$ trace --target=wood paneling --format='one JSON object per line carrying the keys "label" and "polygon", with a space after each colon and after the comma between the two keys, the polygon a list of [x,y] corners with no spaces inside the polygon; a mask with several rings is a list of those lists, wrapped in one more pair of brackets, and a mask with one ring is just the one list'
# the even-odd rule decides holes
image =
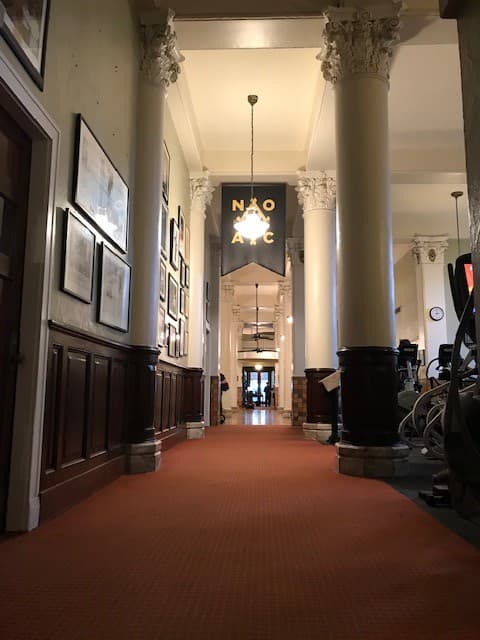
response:
{"label": "wood paneling", "polygon": [[154,422],[157,435],[160,435],[171,429],[178,427],[183,426],[185,422],[183,400],[183,392],[186,370],[161,362],[157,364],[155,391],[155,417]]}

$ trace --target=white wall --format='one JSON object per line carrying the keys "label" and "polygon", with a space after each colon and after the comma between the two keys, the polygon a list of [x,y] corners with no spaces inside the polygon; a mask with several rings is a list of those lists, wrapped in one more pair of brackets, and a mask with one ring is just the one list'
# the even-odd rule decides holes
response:
{"label": "white wall", "polygon": [[395,295],[395,308],[400,310],[395,314],[396,324],[396,341],[398,345],[399,339],[408,339],[412,342],[418,341],[419,337],[417,293],[416,263],[415,258],[409,250],[396,262],[394,269]]}

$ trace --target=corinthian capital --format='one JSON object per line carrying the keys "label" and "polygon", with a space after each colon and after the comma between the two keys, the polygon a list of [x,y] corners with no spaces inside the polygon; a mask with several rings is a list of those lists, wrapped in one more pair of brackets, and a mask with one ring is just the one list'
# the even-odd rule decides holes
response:
{"label": "corinthian capital", "polygon": [[445,252],[448,247],[448,236],[414,236],[411,246],[411,251],[416,258],[418,264],[444,264],[444,256]]}
{"label": "corinthian capital", "polygon": [[299,203],[303,206],[304,212],[315,209],[321,209],[334,210],[336,206],[336,184],[335,179],[330,177],[324,172],[310,172],[299,172],[296,190],[298,194]]}
{"label": "corinthian capital", "polygon": [[399,17],[400,12],[403,6],[403,0],[388,0],[383,4],[365,8],[347,7],[329,7],[325,12],[327,20],[323,35],[325,44],[323,51],[318,57],[322,62],[322,71],[325,79],[334,83],[350,75],[362,73],[376,74],[388,81],[394,46],[399,39],[399,35],[401,24]]}
{"label": "corinthian capital", "polygon": [[175,83],[180,72],[180,63],[185,59],[176,48],[176,35],[173,24],[174,12],[168,9],[168,13],[164,22],[150,24],[151,20],[141,26],[141,60],[140,69],[146,79],[153,84],[167,88],[171,83]]}
{"label": "corinthian capital", "polygon": [[212,199],[212,195],[215,187],[213,187],[209,178],[208,173],[206,173],[201,176],[190,179],[190,189],[191,205],[192,209],[197,208],[204,212],[206,208],[210,203]]}

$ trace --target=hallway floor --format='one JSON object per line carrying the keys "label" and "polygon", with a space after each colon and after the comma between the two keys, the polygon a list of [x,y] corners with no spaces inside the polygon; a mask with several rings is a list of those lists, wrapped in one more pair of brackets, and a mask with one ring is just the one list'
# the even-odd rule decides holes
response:
{"label": "hallway floor", "polygon": [[340,476],[334,472],[334,449],[303,440],[301,431],[279,425],[260,429],[227,425],[210,429],[205,440],[183,442],[165,454],[159,473],[121,478],[91,498],[29,534],[5,540],[0,544],[0,639],[5,640],[197,640],[319,640],[473,640],[480,637],[478,595],[480,588],[480,554],[475,548],[440,524],[385,482]]}

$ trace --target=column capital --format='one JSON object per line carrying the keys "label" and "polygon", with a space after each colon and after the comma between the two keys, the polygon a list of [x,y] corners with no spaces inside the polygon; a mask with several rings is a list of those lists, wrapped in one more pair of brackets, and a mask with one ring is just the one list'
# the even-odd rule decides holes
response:
{"label": "column capital", "polygon": [[448,247],[448,236],[414,236],[411,245],[411,250],[416,259],[418,264],[444,264],[444,256],[445,252]]}
{"label": "column capital", "polygon": [[336,182],[334,178],[328,176],[325,172],[306,171],[298,173],[297,185],[296,190],[298,194],[299,203],[303,206],[304,213],[310,210],[320,209],[327,210],[335,210],[336,204]]}
{"label": "column capital", "polygon": [[398,42],[401,25],[399,15],[404,5],[403,0],[386,0],[382,4],[366,7],[328,7],[325,13],[327,20],[323,34],[324,48],[317,58],[321,60],[321,67],[325,80],[334,83],[354,74],[374,74],[388,81],[394,46]]}
{"label": "column capital", "polygon": [[192,177],[190,180],[190,189],[191,205],[192,209],[197,208],[204,212],[206,208],[210,203],[212,199],[212,195],[215,188],[211,183],[208,172],[205,173],[197,177]]}
{"label": "column capital", "polygon": [[233,283],[229,282],[224,282],[221,284],[222,296],[223,300],[226,302],[233,302],[235,291],[235,286]]}
{"label": "column capital", "polygon": [[292,262],[292,265],[295,266],[300,265],[304,263],[304,238],[297,238],[293,237],[287,239],[287,252]]}
{"label": "column capital", "polygon": [[177,78],[180,73],[180,63],[185,59],[176,47],[176,33],[173,25],[174,13],[170,8],[163,17],[160,13],[142,15],[140,36],[141,44],[141,55],[140,70],[144,78],[149,82],[165,89],[172,83],[176,82]]}

